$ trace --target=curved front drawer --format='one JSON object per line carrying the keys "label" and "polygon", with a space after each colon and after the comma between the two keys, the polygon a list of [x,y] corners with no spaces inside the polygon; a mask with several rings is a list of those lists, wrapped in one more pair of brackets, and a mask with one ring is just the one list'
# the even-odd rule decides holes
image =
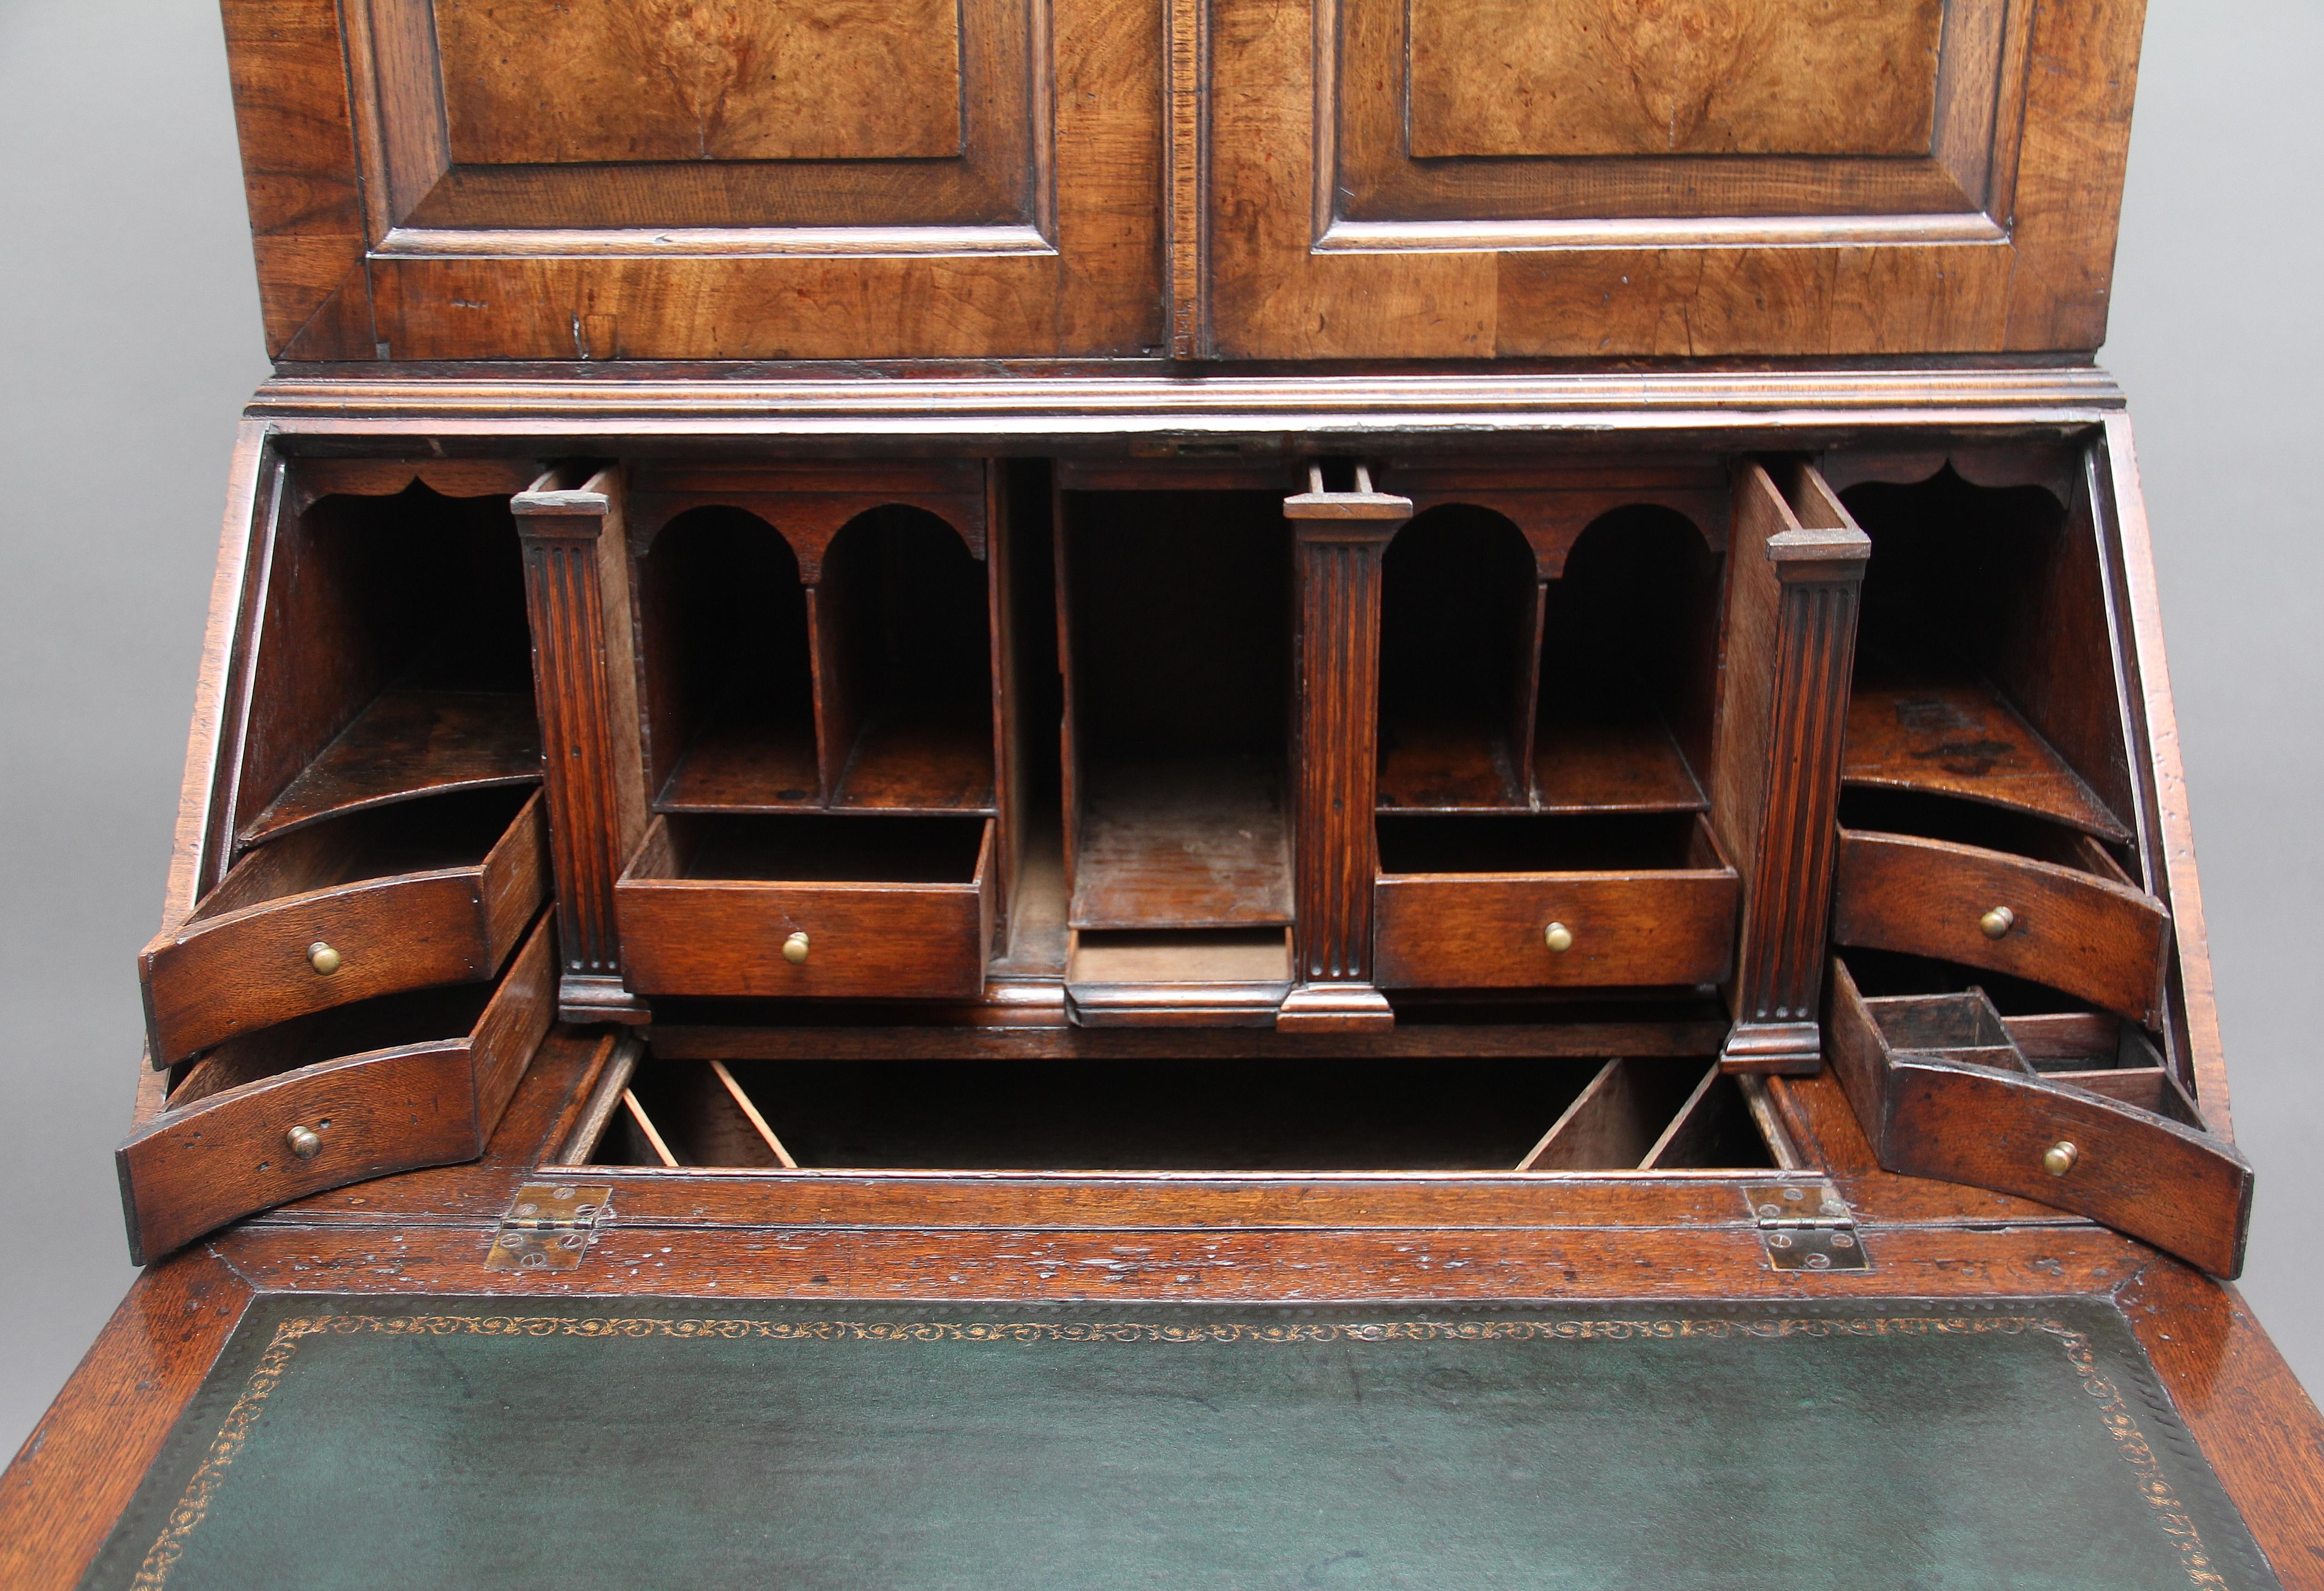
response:
{"label": "curved front drawer", "polygon": [[[1375,890],[1375,979],[1381,987],[1419,989],[1665,986],[1716,983],[1731,970],[1739,888],[1736,875],[1727,869],[1637,873],[1392,875],[1380,878]],[[1562,924],[1571,941],[1562,952],[1550,948],[1550,924]]]}
{"label": "curved front drawer", "polygon": [[[244,1033],[328,1008],[395,992],[488,979],[497,972],[549,893],[546,807],[537,793],[524,804],[496,843],[474,865],[365,879],[291,895],[207,919],[198,917],[146,950],[141,962],[153,1064],[169,1065]],[[318,944],[331,947],[331,970],[319,972],[309,952]]]}
{"label": "curved front drawer", "polygon": [[[1967,845],[1895,834],[1843,830],[1837,865],[1833,938],[1837,944],[1914,953],[1997,971],[2057,989],[2152,1026],[2157,1018],[2169,942],[2170,916],[2159,900],[2128,885],[2065,867]],[[2006,912],[2006,924],[1998,934],[1987,930],[2001,924],[1996,912]]]}
{"label": "curved front drawer", "polygon": [[381,1046],[290,1066],[166,1109],[123,1144],[115,1157],[134,1255],[143,1264],[233,1219],[319,1191],[399,1171],[473,1158],[480,1153],[555,1016],[555,967],[553,931],[544,916],[480,1009],[471,1002],[441,1039],[377,1031],[371,1011],[332,1013],[227,1047],[203,1060],[180,1085],[180,1097],[195,1090],[203,1068],[222,1065],[259,1071],[302,1058],[293,1042],[314,1043],[318,1030],[354,1047],[365,1037]]}

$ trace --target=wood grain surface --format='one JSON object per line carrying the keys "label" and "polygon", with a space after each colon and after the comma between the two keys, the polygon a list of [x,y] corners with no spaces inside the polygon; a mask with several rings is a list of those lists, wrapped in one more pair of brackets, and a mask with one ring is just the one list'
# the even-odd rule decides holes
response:
{"label": "wood grain surface", "polygon": [[[1982,848],[1910,836],[1843,830],[1833,886],[1832,936],[1836,943],[1907,952],[2012,974],[2086,998],[2151,1027],[2158,1021],[2170,943],[2170,916],[2152,896],[2116,878]],[[2011,912],[2013,921],[2001,938],[1989,937],[1979,924],[1997,906]]]}
{"label": "wood grain surface", "polygon": [[[515,815],[483,846],[457,835],[436,855],[398,856],[392,845],[371,848],[323,824],[294,832],[247,855],[184,926],[154,941],[141,955],[152,1062],[164,1067],[249,1029],[373,996],[493,976],[531,922],[549,888],[546,805],[537,792],[518,799]],[[426,807],[413,804],[384,813],[403,828],[425,827]],[[327,943],[341,959],[328,976],[317,972],[309,957],[316,943]],[[383,871],[399,861],[417,863],[405,870]]]}

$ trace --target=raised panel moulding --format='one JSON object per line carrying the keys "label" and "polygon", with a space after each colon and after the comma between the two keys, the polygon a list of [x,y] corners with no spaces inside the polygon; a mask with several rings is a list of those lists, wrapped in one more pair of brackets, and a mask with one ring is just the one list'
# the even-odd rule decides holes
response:
{"label": "raised panel moulding", "polygon": [[435,7],[452,161],[458,164],[559,164],[634,161],[948,158],[963,152],[961,26],[957,0],[790,0],[744,6],[723,0],[438,0]]}
{"label": "raised panel moulding", "polygon": [[1606,156],[1684,153],[1889,156],[1930,153],[1935,124],[1943,0],[1721,0],[1683,6],[1641,0],[1412,0],[1410,51],[1411,152],[1415,158],[1469,156]]}

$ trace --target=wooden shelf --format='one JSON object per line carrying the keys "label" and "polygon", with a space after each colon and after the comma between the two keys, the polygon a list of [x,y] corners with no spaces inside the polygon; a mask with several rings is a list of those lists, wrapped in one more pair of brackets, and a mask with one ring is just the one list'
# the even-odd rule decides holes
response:
{"label": "wooden shelf", "polygon": [[1851,694],[1843,758],[1843,784],[1954,796],[2048,818],[2118,843],[2132,839],[2130,832],[2052,746],[1988,685],[1979,679],[1917,675],[1880,675],[1868,679],[1861,673]]}
{"label": "wooden shelf", "polygon": [[1380,812],[1528,811],[1530,807],[1506,733],[1489,725],[1407,716],[1381,724],[1381,750],[1376,801]]}
{"label": "wooden shelf", "polygon": [[1536,806],[1545,813],[1616,812],[1682,812],[1707,810],[1708,802],[1672,734],[1650,707],[1627,704],[1607,713],[1545,717],[1537,731],[1534,769]]}
{"label": "wooden shelf", "polygon": [[1254,757],[1212,757],[1099,766],[1085,772],[1083,816],[1075,855],[1069,924],[1075,929],[1252,926],[1287,924],[1292,920],[1293,871],[1281,768],[1274,759]]}
{"label": "wooden shelf", "polygon": [[667,812],[779,812],[817,808],[820,805],[819,778],[813,727],[806,722],[784,722],[762,717],[731,716],[716,719],[689,745],[655,804],[657,810]]}
{"label": "wooden shelf", "polygon": [[997,811],[991,719],[919,713],[893,715],[868,722],[860,732],[831,800],[834,808],[907,813],[991,814]]}
{"label": "wooden shelf", "polygon": [[532,697],[518,692],[384,691],[309,764],[239,837],[244,844],[259,842],[337,814],[450,791],[536,782],[541,776],[540,738]]}

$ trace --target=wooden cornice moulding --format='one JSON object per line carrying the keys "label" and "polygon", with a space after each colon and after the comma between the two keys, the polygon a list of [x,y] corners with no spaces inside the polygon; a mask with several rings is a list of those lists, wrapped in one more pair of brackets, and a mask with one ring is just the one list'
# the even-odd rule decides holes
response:
{"label": "wooden cornice moulding", "polygon": [[1494,434],[1768,426],[1771,434],[1820,424],[2069,428],[2094,424],[2125,406],[2115,378],[2098,367],[2033,366],[1982,369],[1679,370],[1531,373],[1316,373],[1178,377],[1080,372],[943,374],[768,373],[754,366],[665,367],[638,363],[590,377],[521,366],[489,374],[283,375],[262,384],[245,413],[288,436],[326,436],[340,428],[390,435],[411,420],[446,437],[484,432],[499,437],[611,434],[682,425],[691,437],[995,439],[1159,436],[1272,437],[1462,432],[1490,426]]}

